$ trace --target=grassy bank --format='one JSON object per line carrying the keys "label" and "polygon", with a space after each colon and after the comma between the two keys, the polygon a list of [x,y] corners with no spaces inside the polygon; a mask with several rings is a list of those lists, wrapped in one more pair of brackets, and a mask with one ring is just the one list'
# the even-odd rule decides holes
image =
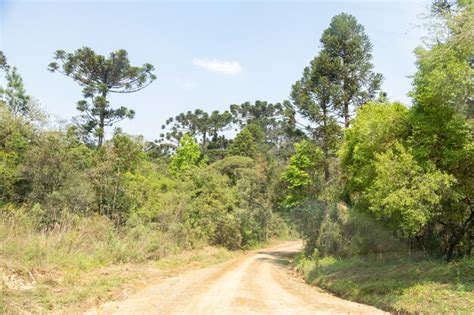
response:
{"label": "grassy bank", "polygon": [[191,248],[179,247],[175,239],[148,226],[139,225],[119,230],[106,218],[97,216],[91,217],[72,217],[66,220],[67,223],[45,232],[34,228],[37,224],[33,216],[18,212],[0,216],[0,313],[14,314],[22,312],[44,313],[52,311],[68,313],[83,310],[106,301],[125,297],[132,292],[152,282],[173,274],[187,270],[215,264],[231,258],[239,253],[204,245]]}
{"label": "grassy bank", "polygon": [[361,258],[337,259],[329,257],[318,259],[314,259],[299,257],[297,261],[297,269],[303,273],[306,281],[319,286],[337,295],[347,299],[379,307],[379,308],[398,313],[409,313],[438,314],[442,313],[459,314],[471,314],[474,307],[474,258],[449,263],[418,257],[404,258],[387,256],[382,258]]}

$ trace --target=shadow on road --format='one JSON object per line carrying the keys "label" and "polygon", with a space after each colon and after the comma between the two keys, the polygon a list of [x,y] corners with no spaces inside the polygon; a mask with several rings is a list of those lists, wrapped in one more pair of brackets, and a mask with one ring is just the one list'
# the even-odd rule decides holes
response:
{"label": "shadow on road", "polygon": [[259,261],[266,262],[281,266],[285,266],[289,264],[291,259],[295,257],[298,252],[292,251],[261,251],[257,253],[260,254],[266,255],[266,257],[260,257],[256,259]]}

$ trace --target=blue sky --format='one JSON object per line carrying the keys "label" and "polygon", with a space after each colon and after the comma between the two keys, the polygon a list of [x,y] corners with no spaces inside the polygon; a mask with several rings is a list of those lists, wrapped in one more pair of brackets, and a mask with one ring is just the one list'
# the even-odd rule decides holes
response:
{"label": "blue sky", "polygon": [[0,1],[0,49],[4,51],[10,64],[17,66],[24,79],[28,92],[36,98],[48,112],[65,119],[78,115],[74,105],[81,97],[81,88],[71,79],[46,71],[55,50],[62,49],[69,52],[86,45],[103,54],[123,48],[128,51],[133,64],[153,63],[159,79],[146,89],[134,94],[114,96],[111,102],[116,106],[125,105],[136,110],[136,119],[118,124],[128,133],[145,135],[148,139],[157,138],[162,124],[170,116],[196,108],[225,110],[231,104],[260,99],[275,102],[288,98],[291,86],[301,75],[303,69],[320,49],[319,38],[324,29],[328,27],[331,17],[341,12],[353,14],[365,28],[374,46],[374,62],[376,70],[385,76],[383,88],[392,100],[399,100],[409,104],[410,75],[415,72],[413,49],[420,45],[423,34],[421,15],[427,12],[429,1],[333,1],[273,2],[269,1],[217,2],[100,1]]}

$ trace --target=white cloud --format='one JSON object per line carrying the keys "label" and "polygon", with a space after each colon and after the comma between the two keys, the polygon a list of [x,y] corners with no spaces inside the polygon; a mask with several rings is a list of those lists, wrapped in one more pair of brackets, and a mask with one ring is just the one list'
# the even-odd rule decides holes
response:
{"label": "white cloud", "polygon": [[242,68],[239,62],[235,61],[229,61],[213,59],[206,59],[194,58],[192,62],[194,65],[205,70],[213,72],[225,74],[230,75],[235,75],[242,72]]}

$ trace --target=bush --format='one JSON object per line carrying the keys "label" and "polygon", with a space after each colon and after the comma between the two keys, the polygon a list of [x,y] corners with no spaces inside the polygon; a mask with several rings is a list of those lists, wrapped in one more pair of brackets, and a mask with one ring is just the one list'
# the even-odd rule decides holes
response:
{"label": "bush", "polygon": [[367,214],[363,213],[351,208],[347,208],[344,204],[330,204],[314,202],[307,202],[305,206],[293,209],[292,213],[300,228],[306,241],[305,250],[306,255],[310,256],[316,251],[322,256],[326,256],[347,257],[355,255],[361,255],[391,253],[405,253],[409,250],[407,245],[400,241],[385,227]]}

